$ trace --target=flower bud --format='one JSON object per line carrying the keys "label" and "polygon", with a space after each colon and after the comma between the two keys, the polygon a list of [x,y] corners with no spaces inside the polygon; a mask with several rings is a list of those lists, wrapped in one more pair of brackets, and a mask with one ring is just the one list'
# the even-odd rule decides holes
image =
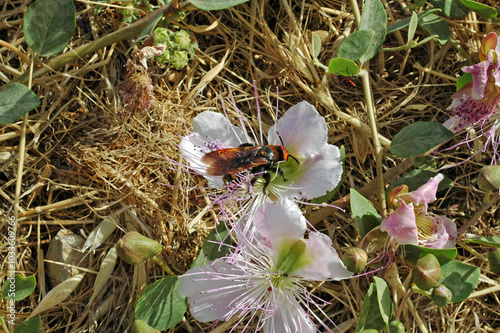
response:
{"label": "flower bud", "polygon": [[362,249],[357,247],[352,247],[345,250],[343,257],[342,255],[342,260],[347,269],[351,272],[356,273],[360,273],[364,271],[367,261],[368,257],[366,252]]}
{"label": "flower bud", "polygon": [[500,275],[500,250],[497,248],[491,248],[488,253],[488,260],[490,265],[490,269],[494,274],[499,275]]}
{"label": "flower bud", "polygon": [[388,203],[390,204],[393,209],[396,209],[399,205],[400,204],[396,202],[396,199],[398,195],[408,193],[409,189],[407,185],[401,185],[394,188],[388,193],[387,198]]}
{"label": "flower bud", "polygon": [[433,289],[432,291],[431,298],[433,302],[437,305],[441,307],[444,307],[451,303],[452,296],[452,292],[445,286],[444,285],[440,285],[440,286]]}
{"label": "flower bud", "polygon": [[132,265],[135,265],[143,263],[152,257],[156,255],[162,251],[162,246],[156,241],[150,239],[138,233],[138,232],[133,231],[128,233],[119,240],[118,245],[119,255],[123,260]]}
{"label": "flower bud", "polygon": [[427,255],[419,259],[416,264],[413,274],[413,280],[417,287],[423,290],[429,290],[435,286],[439,281],[441,279],[442,273],[440,265],[436,257],[432,254],[427,254]]}
{"label": "flower bud", "polygon": [[180,30],[175,33],[173,37],[174,42],[182,49],[184,50],[188,50],[191,44],[191,39],[188,32],[184,30]]}
{"label": "flower bud", "polygon": [[489,165],[491,166],[486,166],[481,169],[477,180],[478,186],[481,190],[488,191],[498,190],[500,187],[500,165]]}
{"label": "flower bud", "polygon": [[389,327],[388,332],[391,333],[405,333],[406,331],[404,325],[399,321],[392,321],[389,323]]}
{"label": "flower bud", "polygon": [[172,54],[170,61],[171,65],[177,70],[179,70],[183,68],[187,65],[189,58],[188,60],[188,55],[186,51],[174,51]]}

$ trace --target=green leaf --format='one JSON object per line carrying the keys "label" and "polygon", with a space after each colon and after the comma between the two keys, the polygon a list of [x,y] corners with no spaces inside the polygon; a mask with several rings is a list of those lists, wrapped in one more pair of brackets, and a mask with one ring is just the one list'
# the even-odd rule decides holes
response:
{"label": "green leaf", "polygon": [[479,244],[492,247],[500,248],[500,236],[488,236],[482,237],[474,235],[467,235],[467,238],[462,241],[467,242]]}
{"label": "green leaf", "polygon": [[76,9],[73,0],[39,0],[29,6],[24,17],[23,30],[26,41],[29,46],[38,53],[43,56],[50,56],[58,53],[64,49],[74,33],[76,25]]}
{"label": "green leaf", "polygon": [[418,259],[422,258],[428,254],[433,254],[437,259],[441,266],[449,262],[455,258],[457,254],[456,248],[450,249],[436,249],[424,247],[412,244],[405,244],[404,247],[405,256],[404,258],[405,262],[408,262],[414,265]]}
{"label": "green leaf", "polygon": [[127,48],[126,54],[130,53],[129,52],[135,45],[151,36],[152,33],[160,19],[163,17],[163,13],[159,11],[144,28],[139,34],[138,36],[128,49]]}
{"label": "green leaf", "polygon": [[31,319],[23,321],[22,323],[15,327],[14,332],[15,333],[44,333],[40,317],[38,317],[38,316]]}
{"label": "green leaf", "polygon": [[476,267],[463,263],[455,261],[451,261],[446,264],[441,266],[442,273],[442,277],[438,284],[444,284],[452,293],[452,302],[461,302],[468,298],[469,296],[476,287],[478,283],[480,275],[480,269]]}
{"label": "green leaf", "polygon": [[198,255],[195,260],[191,263],[190,269],[204,265],[218,258],[226,256],[230,252],[230,247],[226,245],[221,246],[221,243],[230,244],[231,240],[227,229],[225,223],[220,223],[217,227],[212,230],[207,237]]}
{"label": "green leaf", "polygon": [[428,152],[439,145],[454,137],[454,134],[439,123],[433,122],[416,122],[402,129],[394,138],[390,146],[390,152],[398,157],[410,157],[423,154]]}
{"label": "green leaf", "polygon": [[336,55],[340,58],[345,58],[350,60],[355,61],[359,60],[368,50],[371,44],[375,34],[375,32],[371,30],[360,30],[353,33],[346,38],[341,44]]}
{"label": "green leaf", "polygon": [[380,331],[380,330],[388,325],[393,313],[393,306],[388,285],[382,278],[374,277],[375,282],[371,284],[363,302],[357,326],[356,327],[355,332],[360,332],[364,330],[373,329]]}
{"label": "green leaf", "polygon": [[312,50],[313,58],[317,58],[318,57],[321,50],[321,40],[318,34],[317,34],[313,32],[312,35]]}
{"label": "green leaf", "polygon": [[418,26],[418,20],[419,22],[418,14],[414,12],[412,12],[412,14],[409,25],[408,34],[408,43],[409,43],[413,40],[416,30]]}
{"label": "green leaf", "polygon": [[498,13],[496,9],[487,5],[479,3],[475,1],[467,0],[459,0],[461,4],[465,5],[467,7],[471,10],[477,13],[481,16],[487,19],[490,19],[495,17],[499,14]]}
{"label": "green leaf", "polygon": [[153,333],[160,332],[150,326],[145,322],[141,320],[135,320],[132,325],[132,329],[131,333]]}
{"label": "green leaf", "polygon": [[150,326],[160,331],[163,331],[173,327],[182,320],[187,308],[187,300],[179,295],[179,278],[174,276],[170,276],[156,281],[147,287],[137,302],[135,309],[135,319],[144,321]]}
{"label": "green leaf", "polygon": [[427,2],[427,0],[415,0],[415,6],[418,7],[423,7]]}
{"label": "green leaf", "polygon": [[333,75],[352,76],[358,74],[359,70],[359,68],[355,62],[351,60],[343,58],[334,58],[330,60],[328,68],[329,68],[328,73]]}
{"label": "green leaf", "polygon": [[421,18],[420,22],[420,26],[426,30],[430,35],[438,35],[437,39],[440,44],[444,44],[449,40],[450,36],[450,31],[448,26],[444,20],[438,16],[433,14],[431,14]]}
{"label": "green leaf", "polygon": [[[411,20],[411,16],[396,22],[387,28],[387,32],[388,34],[405,28],[409,28],[409,27]],[[432,13],[437,12],[441,12],[441,10],[439,9],[433,9],[424,12],[420,14],[418,14],[419,21],[419,23],[423,16],[424,17]]]}
{"label": "green leaf", "polygon": [[2,287],[2,297],[7,300],[15,300],[16,302],[24,299],[28,297],[34,290],[36,286],[36,280],[35,275],[30,276],[26,277],[26,278],[19,274],[15,274],[14,278],[6,278]]}
{"label": "green leaf", "polygon": [[457,84],[456,91],[458,91],[469,82],[473,81],[473,77],[471,73],[465,73],[458,79]]}
{"label": "green leaf", "polygon": [[455,18],[462,19],[466,17],[469,13],[469,9],[465,6],[461,4],[458,0],[430,0],[430,3],[436,8],[441,9],[444,15],[450,18]]}
{"label": "green leaf", "polygon": [[[317,204],[321,204],[330,201],[333,197],[338,191],[342,185],[343,181],[345,177],[345,168],[343,167],[342,169],[342,173],[341,178],[339,182],[335,188],[331,191],[327,192],[325,195],[309,200],[313,203]],[[342,166],[344,166],[345,156],[345,146],[341,146],[339,150],[340,150],[340,157],[339,159],[342,165]]]}
{"label": "green leaf", "polygon": [[364,197],[358,192],[355,189],[351,188],[350,193],[350,201],[351,211],[359,234],[362,238],[371,230],[376,227],[380,225],[383,219],[382,218],[374,207],[371,202]]}
{"label": "green leaf", "polygon": [[[431,178],[435,177],[438,173],[432,171],[422,170],[417,169],[399,178],[392,183],[390,185],[387,189],[387,192],[398,186],[405,184],[409,187],[409,191],[414,191],[426,183]],[[453,182],[449,178],[445,177],[440,183],[437,190],[438,192],[449,188],[453,186]]]}
{"label": "green leaf", "polygon": [[429,171],[436,170],[437,168],[437,164],[435,159],[430,156],[419,156],[414,159],[414,163],[415,167],[421,170]]}
{"label": "green leaf", "polygon": [[360,30],[370,30],[374,32],[374,35],[371,44],[368,49],[360,59],[360,62],[363,63],[372,58],[378,53],[381,48],[387,32],[387,16],[383,5],[380,0],[366,0],[363,7],[359,29]]}
{"label": "green leaf", "polygon": [[217,1],[211,0],[191,0],[190,3],[196,7],[203,10],[219,10],[229,8],[248,1],[249,0],[215,0]]}
{"label": "green leaf", "polygon": [[4,87],[4,89],[0,91],[0,124],[7,124],[15,122],[25,114],[39,105],[40,101],[36,95],[27,86],[17,83],[11,83]]}

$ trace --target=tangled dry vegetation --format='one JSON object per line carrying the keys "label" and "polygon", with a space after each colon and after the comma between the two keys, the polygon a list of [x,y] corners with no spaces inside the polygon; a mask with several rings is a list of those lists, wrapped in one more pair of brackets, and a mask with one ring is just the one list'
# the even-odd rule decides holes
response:
{"label": "tangled dry vegetation", "polygon": [[[149,71],[154,83],[155,101],[146,112],[125,113],[117,87],[123,79],[130,39],[122,41],[35,79],[32,88],[42,101],[41,106],[28,114],[25,151],[19,152],[21,122],[1,128],[0,151],[9,152],[11,157],[0,163],[0,212],[4,218],[12,213],[20,153],[25,154],[20,199],[18,235],[18,269],[26,275],[37,274],[37,289],[33,295],[18,304],[18,318],[25,319],[52,287],[46,279],[44,258],[49,243],[61,229],[69,229],[76,234],[87,235],[107,216],[113,215],[119,227],[103,244],[88,255],[88,265],[81,270],[86,276],[75,292],[61,304],[42,313],[45,332],[125,332],[133,320],[134,305],[146,286],[165,274],[157,265],[151,262],[133,267],[119,260],[110,279],[97,298],[89,305],[96,273],[105,254],[126,231],[135,230],[161,242],[164,248],[161,256],[177,275],[185,272],[214,223],[215,213],[206,209],[208,200],[202,177],[181,172],[170,160],[179,161],[178,141],[189,130],[192,117],[204,110],[221,110],[221,101],[233,96],[238,106],[253,121],[257,120],[253,81],[257,88],[265,125],[272,125],[277,101],[281,112],[303,100],[310,102],[327,120],[331,143],[346,148],[346,177],[337,199],[372,182],[376,176],[374,154],[361,85],[352,90],[344,89],[337,78],[312,65],[311,32],[317,32],[322,39],[321,62],[325,64],[333,57],[340,41],[355,29],[354,17],[347,2],[338,0],[300,1],[268,1],[258,0],[217,12],[188,11],[186,19],[178,24],[191,31],[199,44],[195,59],[182,71],[150,64]],[[376,107],[378,128],[382,145],[387,148],[391,139],[404,127],[412,122],[426,120],[443,122],[461,67],[467,65],[466,58],[450,45],[432,42],[415,49],[395,52],[382,52],[371,61],[369,70]],[[461,247],[458,259],[480,267],[482,271],[479,287],[467,301],[439,309],[425,297],[416,295],[403,305],[401,320],[411,332],[493,332],[499,329],[498,277],[488,273],[483,247]],[[473,186],[480,166],[490,163],[484,154],[471,162],[447,170],[446,174],[457,186],[441,195],[436,207],[462,226],[482,207],[482,193]],[[344,332],[352,332],[371,278],[367,277],[311,286],[321,297],[332,302],[324,310]],[[310,216],[317,228],[331,236],[335,247],[340,251],[359,242],[351,213],[314,208]],[[94,15],[95,4],[77,2],[78,13],[92,30],[86,34],[80,28],[68,48],[75,48],[117,30],[123,25],[117,8],[104,8],[99,15]],[[449,21],[453,37],[466,54],[474,55],[486,31],[495,30],[472,14],[465,19]],[[26,51],[22,32],[23,2],[11,2],[3,7],[0,38]],[[8,49],[2,47],[0,54],[3,81],[12,80],[28,69],[26,63]],[[497,209],[493,205],[467,231],[482,235],[500,235]],[[411,164],[386,156],[384,163],[388,182],[411,169]],[[458,163],[468,157],[469,151],[463,147],[436,155],[439,166]],[[402,9],[403,1],[385,2],[390,24],[409,15]],[[188,316],[174,331],[200,332],[206,324],[198,323]],[[384,47],[404,45],[406,34],[396,32],[387,37]],[[408,270],[398,272],[405,286],[409,285]],[[374,197],[375,193],[368,186],[363,194]],[[231,118],[236,116],[230,104],[226,103]],[[421,40],[426,37],[422,31],[416,30]],[[403,294],[397,294],[394,299],[398,304]]]}

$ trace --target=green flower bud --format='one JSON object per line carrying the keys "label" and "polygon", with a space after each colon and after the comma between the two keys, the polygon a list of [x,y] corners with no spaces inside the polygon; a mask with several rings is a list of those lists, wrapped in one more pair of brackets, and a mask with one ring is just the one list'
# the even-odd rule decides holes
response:
{"label": "green flower bud", "polygon": [[433,289],[432,291],[431,298],[433,302],[437,305],[441,307],[444,307],[451,303],[452,296],[452,292],[445,286],[444,285],[440,285],[440,286]]}
{"label": "green flower bud", "polygon": [[188,60],[188,55],[186,51],[174,51],[171,58],[170,62],[173,67],[177,70],[179,70],[183,68],[187,65],[189,58]]}
{"label": "green flower bud", "polygon": [[137,265],[145,262],[152,257],[156,255],[162,251],[162,246],[156,241],[150,239],[138,233],[138,232],[133,231],[128,233],[119,240],[118,245],[118,253],[121,258],[128,263],[132,265]]}
{"label": "green flower bud", "polygon": [[177,31],[173,36],[173,39],[177,46],[184,50],[188,50],[189,49],[191,44],[191,40],[190,36],[188,32],[184,30],[179,30],[181,31]]}
{"label": "green flower bud", "polygon": [[157,330],[150,326],[145,322],[141,320],[135,320],[132,326],[132,333],[159,333],[161,332]]}
{"label": "green flower bud", "polygon": [[159,62],[157,63],[164,64],[169,63],[171,60],[172,55],[171,54],[169,50],[168,50],[162,54],[161,55],[156,57],[156,60]]}
{"label": "green flower bud", "polygon": [[168,29],[159,27],[155,29],[154,34],[154,45],[163,44],[168,44],[169,41],[170,43],[170,35],[172,35],[172,32]]}
{"label": "green flower bud", "polygon": [[345,250],[343,257],[342,255],[342,260],[344,264],[349,271],[353,273],[360,273],[364,271],[367,261],[368,257],[366,253],[363,249],[356,247],[352,247]]}
{"label": "green flower bud", "polygon": [[490,269],[494,274],[499,275],[500,275],[500,250],[497,248],[491,248],[488,253],[488,260],[490,265]]}
{"label": "green flower bud", "polygon": [[439,263],[436,257],[432,254],[428,254],[418,260],[414,269],[413,276],[413,281],[417,287],[423,290],[429,290],[434,287],[435,287],[441,278],[442,274],[441,268]]}
{"label": "green flower bud", "polygon": [[392,321],[389,323],[389,327],[388,332],[391,333],[405,333],[406,331],[404,325],[399,321]]}
{"label": "green flower bud", "polygon": [[500,165],[489,165],[491,166],[486,166],[481,169],[477,180],[478,186],[481,190],[488,191],[498,190],[500,187]]}

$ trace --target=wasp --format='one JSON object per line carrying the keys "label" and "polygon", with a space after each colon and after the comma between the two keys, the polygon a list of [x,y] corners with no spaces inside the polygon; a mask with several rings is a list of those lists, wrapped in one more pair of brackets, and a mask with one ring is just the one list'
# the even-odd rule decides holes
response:
{"label": "wasp", "polygon": [[201,162],[208,166],[206,173],[213,176],[223,176],[226,182],[235,179],[235,175],[244,171],[248,170],[253,174],[259,174],[251,180],[252,186],[260,175],[264,178],[264,193],[271,180],[271,175],[268,171],[276,172],[282,176],[284,181],[286,181],[283,172],[279,167],[279,163],[288,161],[289,157],[293,158],[300,165],[298,160],[287,152],[283,145],[272,145],[256,146],[248,143],[244,143],[238,147],[215,150],[207,153],[201,158]]}

